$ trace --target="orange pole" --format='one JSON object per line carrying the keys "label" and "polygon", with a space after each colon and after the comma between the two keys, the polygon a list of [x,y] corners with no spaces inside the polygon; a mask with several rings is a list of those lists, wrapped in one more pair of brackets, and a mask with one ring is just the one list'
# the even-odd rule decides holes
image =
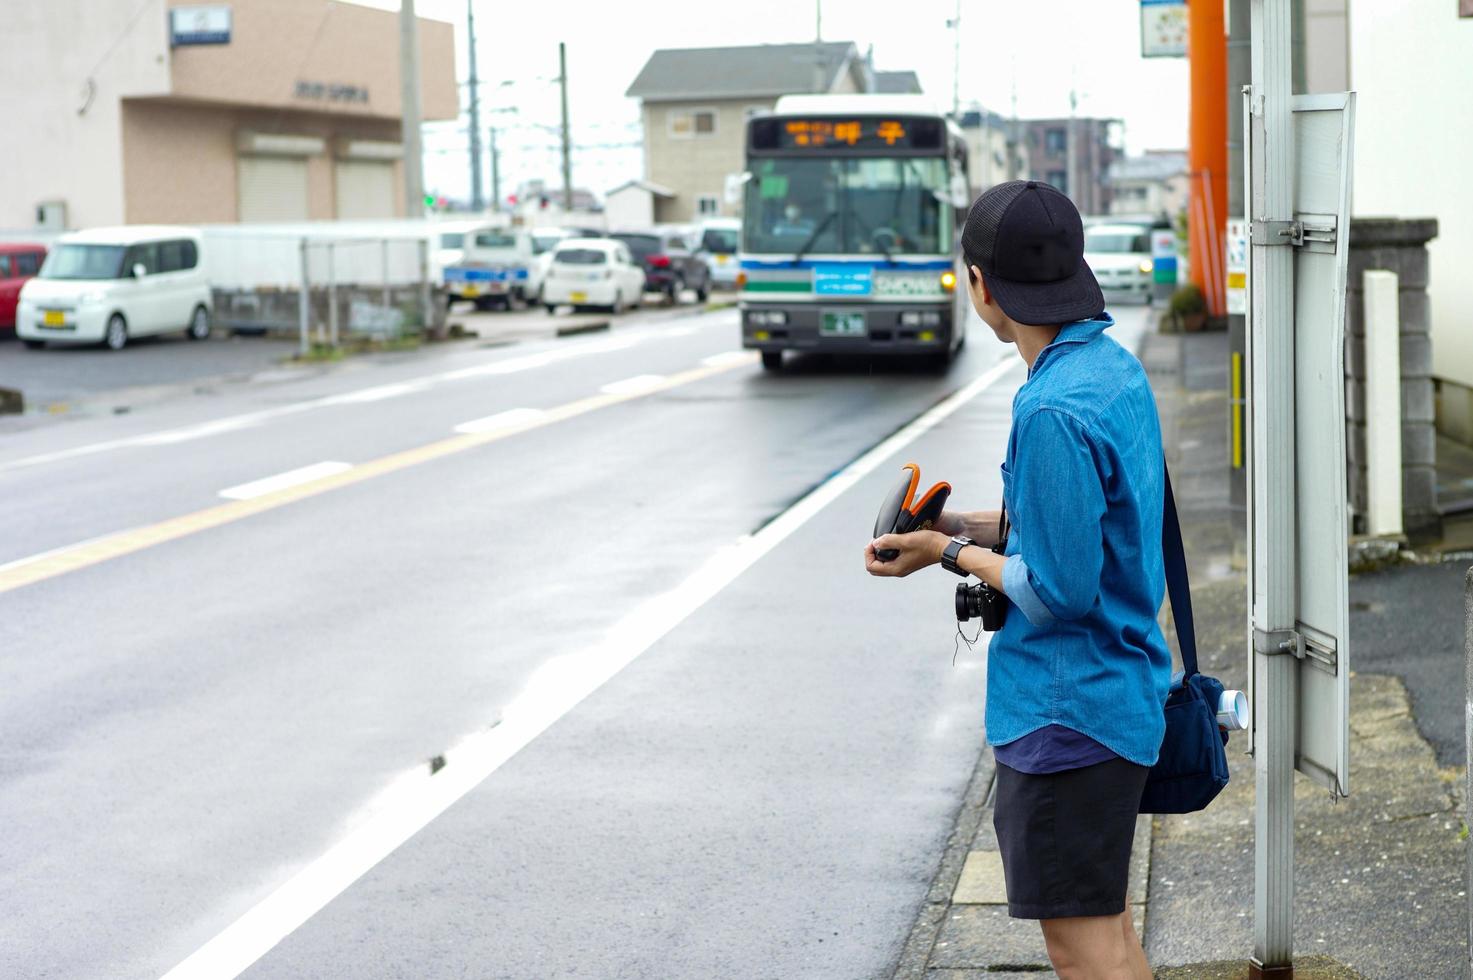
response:
{"label": "orange pole", "polygon": [[1190,170],[1191,205],[1188,211],[1190,271],[1192,281],[1202,289],[1212,316],[1225,314],[1225,274],[1224,249],[1227,208],[1227,40],[1223,12],[1223,0],[1190,0],[1188,7],[1188,48],[1191,96],[1188,158]]}

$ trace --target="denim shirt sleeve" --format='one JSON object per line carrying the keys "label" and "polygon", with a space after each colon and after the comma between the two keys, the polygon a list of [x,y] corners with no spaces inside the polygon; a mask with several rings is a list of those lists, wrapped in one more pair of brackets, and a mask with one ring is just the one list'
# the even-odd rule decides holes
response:
{"label": "denim shirt sleeve", "polygon": [[1021,553],[1010,558],[1004,566],[1004,591],[1034,626],[1054,621],[1078,619],[1090,611],[1097,601],[1103,564],[1103,534],[1101,522],[1106,510],[1102,480],[1089,436],[1075,419],[1056,410],[1040,409],[1023,419],[1016,434],[1018,451],[1014,469],[1012,493],[1008,502],[1021,533]]}

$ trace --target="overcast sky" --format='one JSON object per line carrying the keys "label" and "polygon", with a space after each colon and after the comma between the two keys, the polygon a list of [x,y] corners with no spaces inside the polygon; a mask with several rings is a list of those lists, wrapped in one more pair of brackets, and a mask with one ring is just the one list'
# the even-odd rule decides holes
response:
{"label": "overcast sky", "polygon": [[[637,102],[623,95],[654,49],[811,41],[816,33],[814,0],[668,0],[661,4],[586,0],[475,0],[483,126],[498,124],[503,194],[524,179],[538,177],[560,184],[557,144],[557,43],[567,42],[575,183],[601,193],[643,172]],[[1078,89],[1080,116],[1122,117],[1129,151],[1186,146],[1189,79],[1185,59],[1142,59],[1139,53],[1139,0],[962,0],[960,92],[963,105],[976,102],[1007,115],[1015,92],[1020,117],[1067,116],[1071,84]],[[953,81],[953,37],[945,22],[955,14],[956,0],[823,0],[821,33],[826,41],[854,41],[862,52],[872,43],[878,70],[917,70],[924,90],[949,108]],[[452,196],[468,196],[465,118],[458,123],[426,127],[426,188]],[[416,0],[417,14],[454,22],[457,36],[457,79],[466,79],[466,0]],[[395,10],[399,0],[355,0]],[[488,108],[514,108],[518,112],[487,115]]]}

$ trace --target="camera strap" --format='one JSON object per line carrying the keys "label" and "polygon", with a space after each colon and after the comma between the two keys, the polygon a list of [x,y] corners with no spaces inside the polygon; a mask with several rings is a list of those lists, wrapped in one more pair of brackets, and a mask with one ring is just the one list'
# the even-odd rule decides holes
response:
{"label": "camera strap", "polygon": [[1180,524],[1169,474],[1163,461],[1164,480],[1162,538],[1164,568],[1169,599],[1175,625],[1184,673],[1184,680],[1198,673],[1198,666],[1193,615],[1187,567]]}

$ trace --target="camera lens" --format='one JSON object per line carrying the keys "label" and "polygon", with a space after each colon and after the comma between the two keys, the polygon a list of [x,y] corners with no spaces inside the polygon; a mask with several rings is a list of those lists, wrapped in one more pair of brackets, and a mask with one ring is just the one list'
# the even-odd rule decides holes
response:
{"label": "camera lens", "polygon": [[956,617],[959,622],[966,622],[977,612],[971,601],[971,588],[965,583],[960,583],[956,586],[955,599],[955,607]]}

